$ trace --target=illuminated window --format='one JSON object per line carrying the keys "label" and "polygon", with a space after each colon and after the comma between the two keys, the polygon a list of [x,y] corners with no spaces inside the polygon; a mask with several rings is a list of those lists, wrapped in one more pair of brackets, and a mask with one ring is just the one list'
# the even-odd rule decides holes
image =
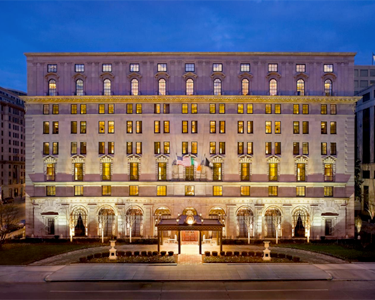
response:
{"label": "illuminated window", "polygon": [[281,104],[275,104],[274,107],[275,112],[273,113],[277,114],[281,114]]}
{"label": "illuminated window", "polygon": [[324,196],[327,197],[333,197],[333,187],[329,186],[325,186],[324,189]]}
{"label": "illuminated window", "polygon": [[296,64],[296,72],[302,73],[306,72],[306,65],[304,64]]}
{"label": "illuminated window", "polygon": [[303,134],[309,134],[309,122],[307,121],[303,121],[302,124]]}
{"label": "illuminated window", "polygon": [[54,155],[58,155],[59,153],[59,143],[57,142],[53,142],[52,145],[52,154]]}
{"label": "illuminated window", "polygon": [[265,142],[265,154],[267,155],[271,155],[272,153],[272,142]]}
{"label": "illuminated window", "polygon": [[163,142],[164,152],[164,154],[170,154],[170,143],[168,140],[167,142]]}
{"label": "illuminated window", "polygon": [[275,155],[281,155],[281,142],[275,142],[275,148],[274,152],[275,150]]}
{"label": "illuminated window", "polygon": [[167,194],[167,186],[157,186],[157,196],[166,196]]}
{"label": "illuminated window", "polygon": [[241,194],[241,196],[250,196],[250,186],[241,186],[240,190]]}
{"label": "illuminated window", "polygon": [[213,181],[221,181],[222,179],[222,163],[213,163]]}
{"label": "illuminated window", "polygon": [[325,96],[332,96],[332,81],[330,79],[326,79],[328,80],[325,80],[324,84],[324,88]]}
{"label": "illuminated window", "polygon": [[165,78],[164,80],[163,78],[159,80],[158,83],[158,89],[159,95],[166,95],[166,83]]}
{"label": "illuminated window", "polygon": [[126,124],[126,131],[128,134],[132,134],[133,132],[133,121],[127,121]]}
{"label": "illuminated window", "polygon": [[193,114],[197,114],[198,112],[198,104],[191,104],[191,113]]}
{"label": "illuminated window", "polygon": [[268,66],[268,72],[278,72],[278,64],[273,63],[269,63]]}
{"label": "illuminated window", "polygon": [[170,133],[170,121],[163,121],[164,134],[165,133]]}
{"label": "illuminated window", "polygon": [[247,121],[247,132],[248,134],[252,134],[253,132],[253,121]]}
{"label": "illuminated window", "polygon": [[57,104],[53,104],[52,107],[52,114],[59,114],[59,105]]}
{"label": "illuminated window", "polygon": [[98,124],[98,131],[100,134],[104,134],[105,132],[105,122],[103,121],[99,121]]}
{"label": "illuminated window", "polygon": [[167,179],[167,170],[166,163],[162,162],[159,162],[158,165],[158,180],[161,181],[166,181]]}
{"label": "illuminated window", "polygon": [[193,63],[186,63],[185,66],[185,72],[195,72],[195,64]]}
{"label": "illuminated window", "polygon": [[300,132],[300,122],[298,121],[293,121],[293,134],[299,134]]}
{"label": "illuminated window", "polygon": [[188,133],[188,121],[182,121],[182,133]]}
{"label": "illuminated window", "polygon": [[272,114],[272,105],[270,104],[266,104],[265,107],[265,113],[268,114]]}
{"label": "illuminated window", "polygon": [[194,181],[194,166],[188,166],[186,167],[185,168],[185,181]]}
{"label": "illuminated window", "polygon": [[154,154],[160,154],[161,152],[161,143],[159,142],[154,142]]}
{"label": "illuminated window", "polygon": [[99,142],[98,145],[98,153],[101,154],[105,154],[105,142]]}
{"label": "illuminated window", "polygon": [[111,196],[111,186],[102,186],[102,196]]}
{"label": "illuminated window", "polygon": [[269,186],[268,190],[269,192],[269,196],[278,196],[278,187],[276,186]]}
{"label": "illuminated window", "polygon": [[130,180],[133,181],[138,181],[139,179],[139,163],[130,163]]}
{"label": "illuminated window", "polygon": [[195,155],[199,154],[198,153],[198,142],[191,142],[191,153]]}
{"label": "illuminated window", "polygon": [[244,105],[242,104],[237,104],[237,113],[239,114],[243,114],[244,112]]}
{"label": "illuminated window", "polygon": [[188,104],[182,104],[182,114],[188,114]]}
{"label": "illuminated window", "polygon": [[54,181],[55,179],[55,164],[51,163],[53,164],[47,164],[46,169],[46,180],[49,181]]}
{"label": "illuminated window", "polygon": [[158,72],[166,72],[167,70],[167,64],[165,63],[159,63],[158,62],[157,67]]}
{"label": "illuminated window", "polygon": [[103,181],[107,181],[111,180],[111,163],[102,163],[102,179]]}
{"label": "illuminated window", "polygon": [[133,114],[133,104],[128,103],[126,106],[126,113],[129,114]]}
{"label": "illuminated window", "polygon": [[71,134],[77,134],[77,121],[71,121]]}
{"label": "illuminated window", "polygon": [[277,181],[278,179],[278,164],[276,163],[270,163],[269,166],[269,181]]}
{"label": "illuminated window", "polygon": [[80,142],[80,154],[85,155],[87,154],[87,143],[85,142]]}
{"label": "illuminated window", "polygon": [[59,122],[55,121],[56,122],[52,122],[53,131],[51,132],[54,134],[58,134],[59,132]]}
{"label": "illuminated window", "polygon": [[267,134],[271,134],[272,132],[272,122],[270,121],[266,121],[265,124],[265,133]]}
{"label": "illuminated window", "polygon": [[77,104],[71,104],[71,114],[77,114]]}
{"label": "illuminated window", "polygon": [[127,154],[133,154],[133,142],[126,142],[127,152]]}
{"label": "illuminated window", "polygon": [[186,80],[186,95],[193,95],[194,93],[194,82],[193,80],[189,78],[189,79]]}
{"label": "illuminated window", "polygon": [[114,104],[108,104],[108,114],[114,114]]}
{"label": "illuminated window", "polygon": [[225,104],[221,103],[219,105],[219,114],[225,114]]}
{"label": "illuminated window", "polygon": [[223,195],[222,190],[222,186],[213,186],[213,196],[221,196]]}
{"label": "illuminated window", "polygon": [[46,196],[55,196],[56,194],[56,187],[54,186],[47,186],[46,189]]}
{"label": "illuminated window", "polygon": [[332,121],[331,123],[330,121],[330,134],[336,134],[337,132],[336,133],[337,128],[336,126],[336,122]]}
{"label": "illuminated window", "polygon": [[86,104],[81,104],[80,107],[80,113],[82,114],[86,114],[87,110],[86,107],[87,109]]}
{"label": "illuminated window", "polygon": [[225,129],[226,131],[225,126],[225,121],[219,121],[219,133],[221,134],[225,133]]}
{"label": "illuminated window", "polygon": [[275,134],[281,134],[281,121],[275,121]]}
{"label": "illuminated window", "polygon": [[142,154],[142,142],[136,142],[136,154]]}
{"label": "illuminated window", "polygon": [[269,82],[269,94],[272,96],[277,95],[277,81],[275,79],[271,79]]}
{"label": "illuminated window", "polygon": [[49,113],[49,104],[44,104],[43,107],[43,113],[44,115],[48,115]]}
{"label": "illuminated window", "polygon": [[131,63],[130,66],[130,72],[139,72],[140,69],[139,64],[135,63]]}
{"label": "illuminated window", "polygon": [[84,94],[84,84],[83,80],[79,79],[77,80],[76,81],[76,95],[79,96],[83,96]]}
{"label": "illuminated window", "polygon": [[50,152],[49,147],[49,142],[44,142],[43,145],[43,154],[45,155],[49,155]]}
{"label": "illuminated window", "polygon": [[56,81],[54,79],[50,79],[52,80],[49,80],[48,85],[48,95],[51,96],[56,96],[57,94],[56,87],[57,89]]}
{"label": "illuminated window", "polygon": [[140,103],[136,104],[136,114],[142,114],[142,104],[138,104]]}
{"label": "illuminated window", "polygon": [[75,72],[78,73],[83,73],[84,71],[84,64],[75,64]]}
{"label": "illuminated window", "polygon": [[333,64],[324,64],[324,68],[323,68],[325,73],[332,73],[333,71]]}
{"label": "illuminated window", "polygon": [[112,64],[103,64],[102,67],[102,72],[112,72]]}
{"label": "illuminated window", "polygon": [[98,107],[98,113],[100,114],[104,114],[105,112],[105,104],[99,104]]}
{"label": "illuminated window", "polygon": [[214,95],[221,95],[222,93],[222,84],[221,80],[217,78],[217,79],[214,80]]}
{"label": "illuminated window", "polygon": [[296,196],[299,197],[305,197],[306,195],[306,187],[296,187]]}
{"label": "illuminated window", "polygon": [[154,114],[160,114],[161,112],[161,105],[159,104],[154,104]]}
{"label": "illuminated window", "polygon": [[245,78],[245,80],[244,78],[241,82],[241,87],[242,95],[249,95],[249,80]]}
{"label": "illuminated window", "polygon": [[108,154],[114,154],[115,152],[114,142],[108,142]]}
{"label": "illuminated window", "polygon": [[299,114],[300,113],[299,110],[299,104],[293,104],[293,114]]}
{"label": "illuminated window", "polygon": [[216,133],[216,121],[210,121],[210,133]]}
{"label": "illuminated window", "polygon": [[305,155],[309,155],[309,143],[307,142],[303,142],[302,145],[302,154]]}
{"label": "illuminated window", "polygon": [[237,153],[239,154],[237,155],[243,155],[244,153],[244,142],[238,142],[237,145],[238,143],[237,149],[238,149]]}
{"label": "illuminated window", "polygon": [[184,155],[188,153],[188,142],[182,142],[182,154]]}
{"label": "illuminated window", "polygon": [[71,153],[72,155],[77,154],[77,142],[71,142]]}
{"label": "illuminated window", "polygon": [[47,67],[47,72],[50,73],[56,73],[57,71],[57,64],[48,64]]}
{"label": "illuminated window", "polygon": [[238,133],[240,134],[243,134],[244,132],[244,121],[238,121],[238,127],[237,125],[238,129]]}
{"label": "illuminated window", "polygon": [[225,142],[219,142],[219,154],[225,154]]}
{"label": "illuminated window", "polygon": [[185,196],[194,196],[195,194],[195,186],[185,186]]}
{"label": "illuminated window", "polygon": [[303,163],[298,163],[297,166],[297,168],[296,181],[304,181],[306,180],[305,173],[305,164]]}
{"label": "illuminated window", "polygon": [[305,95],[305,83],[303,79],[299,79],[298,81],[297,79],[297,85],[296,83],[297,89],[297,95],[301,95],[301,96]]}
{"label": "illuminated window", "polygon": [[241,63],[240,67],[240,71],[243,72],[250,72],[250,64],[248,63]]}
{"label": "illuminated window", "polygon": [[137,134],[141,134],[142,132],[142,121],[136,121],[136,132]]}
{"label": "illuminated window", "polygon": [[333,164],[324,164],[324,181],[333,181]]}
{"label": "illuminated window", "polygon": [[321,122],[321,134],[327,134],[327,122]]}
{"label": "illuminated window", "polygon": [[169,114],[170,112],[170,105],[168,104],[163,104],[163,113],[165,114]]}
{"label": "illuminated window", "polygon": [[112,134],[113,133],[115,132],[115,122],[113,121],[108,121],[108,133]]}
{"label": "illuminated window", "polygon": [[105,79],[103,82],[103,94],[107,96],[111,95],[112,94],[111,91],[111,81],[109,79]]}
{"label": "illuminated window", "polygon": [[332,115],[336,115],[337,113],[337,105],[335,104],[331,104],[330,107],[330,114]]}
{"label": "illuminated window", "polygon": [[300,151],[300,149],[299,142],[293,142],[293,155],[299,155]]}
{"label": "illuminated window", "polygon": [[138,80],[134,78],[134,79],[131,80],[131,95],[139,95],[139,84]]}
{"label": "illuminated window", "polygon": [[321,155],[327,155],[327,143],[325,142],[323,143],[321,143]]}
{"label": "illuminated window", "polygon": [[210,113],[211,114],[215,114],[216,112],[216,105],[215,104],[211,104],[209,105]]}
{"label": "illuminated window", "polygon": [[247,114],[253,114],[253,104],[247,104]]}
{"label": "illuminated window", "polygon": [[74,196],[83,196],[83,186],[74,186]]}
{"label": "illuminated window", "polygon": [[83,163],[74,163],[74,181],[83,181]]}
{"label": "illuminated window", "polygon": [[198,121],[191,121],[191,133],[193,134],[198,133]]}
{"label": "illuminated window", "polygon": [[253,142],[247,142],[247,154],[252,155],[253,155]]}
{"label": "illuminated window", "polygon": [[327,115],[327,105],[325,104],[321,104],[321,114],[325,115],[326,113]]}
{"label": "illuminated window", "polygon": [[250,179],[250,163],[241,163],[241,181],[249,181]]}
{"label": "illuminated window", "polygon": [[303,104],[302,107],[302,113],[305,114],[309,114],[309,105],[307,104]]}
{"label": "illuminated window", "polygon": [[337,153],[336,143],[330,143],[330,154],[332,155],[336,155]]}
{"label": "illuminated window", "polygon": [[222,72],[223,68],[223,65],[220,63],[214,63],[213,66],[213,72]]}
{"label": "illuminated window", "polygon": [[210,154],[216,154],[216,142],[210,142]]}
{"label": "illuminated window", "polygon": [[43,124],[43,134],[49,134],[49,123],[48,121],[44,121]]}

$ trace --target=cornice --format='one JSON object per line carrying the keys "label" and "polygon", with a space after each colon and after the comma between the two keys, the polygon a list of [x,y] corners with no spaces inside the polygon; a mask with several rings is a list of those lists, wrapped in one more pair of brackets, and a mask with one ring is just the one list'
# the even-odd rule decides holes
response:
{"label": "cornice", "polygon": [[279,95],[277,96],[261,95],[192,95],[188,96],[184,95],[140,95],[136,96],[132,95],[110,95],[112,96],[96,95],[91,96],[87,95],[82,96],[20,96],[20,98],[28,104],[49,103],[101,103],[105,102],[114,103],[131,103],[135,102],[140,103],[182,103],[186,102],[188,97],[190,102],[203,103],[215,102],[232,103],[312,103],[349,104],[353,104],[363,98],[362,97],[354,96],[295,96]]}

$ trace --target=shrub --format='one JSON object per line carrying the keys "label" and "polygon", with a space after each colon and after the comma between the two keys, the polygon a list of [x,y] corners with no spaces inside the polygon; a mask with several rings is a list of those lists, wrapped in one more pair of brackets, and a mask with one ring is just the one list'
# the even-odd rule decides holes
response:
{"label": "shrub", "polygon": [[158,254],[158,252],[157,251],[153,251],[152,254],[153,256],[157,256]]}
{"label": "shrub", "polygon": [[293,257],[293,262],[299,262],[300,261],[300,257]]}
{"label": "shrub", "polygon": [[123,251],[117,251],[117,256],[122,257],[124,256],[125,252]]}
{"label": "shrub", "polygon": [[276,258],[277,257],[277,253],[270,253],[270,257],[272,258]]}
{"label": "shrub", "polygon": [[261,252],[255,252],[255,256],[260,257],[264,256],[263,255],[263,253]]}
{"label": "shrub", "polygon": [[278,258],[285,258],[285,254],[279,253],[278,256]]}
{"label": "shrub", "polygon": [[226,256],[232,256],[232,251],[227,251],[226,254]]}
{"label": "shrub", "polygon": [[89,260],[93,259],[93,255],[88,255],[87,258],[87,260]]}
{"label": "shrub", "polygon": [[165,256],[166,255],[166,251],[162,251],[160,252],[161,256]]}
{"label": "shrub", "polygon": [[290,260],[292,260],[294,258],[290,255],[286,255],[286,258]]}
{"label": "shrub", "polygon": [[140,254],[140,252],[138,251],[134,251],[134,256],[139,256]]}
{"label": "shrub", "polygon": [[126,251],[125,255],[128,256],[132,256],[132,252],[130,251]]}
{"label": "shrub", "polygon": [[225,256],[225,251],[221,251],[220,254],[220,256]]}
{"label": "shrub", "polygon": [[88,261],[86,257],[82,257],[80,258],[79,259],[80,263],[87,263],[87,261]]}
{"label": "shrub", "polygon": [[102,253],[96,253],[95,255],[94,253],[94,258],[101,258],[102,257]]}
{"label": "shrub", "polygon": [[239,256],[240,255],[239,251],[234,251],[234,256]]}
{"label": "shrub", "polygon": [[152,256],[152,251],[148,251],[147,254],[148,256]]}
{"label": "shrub", "polygon": [[210,256],[210,251],[205,251],[205,256]]}
{"label": "shrub", "polygon": [[217,251],[213,251],[212,254],[212,256],[218,256],[218,252]]}
{"label": "shrub", "polygon": [[248,256],[248,252],[246,251],[242,251],[241,255],[244,256]]}
{"label": "shrub", "polygon": [[102,255],[102,257],[109,257],[109,252],[103,252]]}
{"label": "shrub", "polygon": [[174,252],[172,251],[168,251],[168,255],[171,256],[173,256]]}
{"label": "shrub", "polygon": [[142,251],[141,254],[141,256],[147,256],[147,251]]}

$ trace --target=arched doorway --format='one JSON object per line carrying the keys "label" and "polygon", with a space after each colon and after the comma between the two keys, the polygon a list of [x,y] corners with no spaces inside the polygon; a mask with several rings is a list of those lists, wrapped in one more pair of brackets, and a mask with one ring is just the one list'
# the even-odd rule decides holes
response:
{"label": "arched doorway", "polygon": [[82,207],[78,207],[72,210],[70,217],[70,223],[71,235],[77,237],[82,237],[87,236],[87,211]]}
{"label": "arched doorway", "polygon": [[253,222],[254,218],[252,210],[248,207],[240,207],[237,211],[237,236],[240,237],[248,237],[248,232],[250,229],[250,235],[252,235]]}
{"label": "arched doorway", "polygon": [[[154,214],[155,225],[157,224],[159,223],[161,219],[170,218],[171,216],[171,212],[169,208],[164,206],[157,208],[154,213]],[[157,236],[157,228],[156,225],[154,229],[154,235]],[[169,232],[168,234],[170,235]]]}
{"label": "arched doorway", "polygon": [[131,236],[134,237],[139,237],[143,235],[143,213],[140,207],[134,206],[128,209],[126,213],[127,232],[129,236],[131,230]]}
{"label": "arched doorway", "polygon": [[116,235],[116,216],[114,210],[111,208],[102,208],[99,212],[98,216],[99,226],[98,231],[99,229],[99,235],[101,235],[105,237],[112,237]]}
{"label": "arched doorway", "polygon": [[[221,223],[225,225],[225,220],[226,214],[223,208],[216,206],[217,207],[212,207],[209,212],[209,218],[212,219],[218,219]],[[217,239],[219,238],[219,232],[214,232],[210,231],[206,233],[209,238],[215,237],[213,238]],[[226,236],[225,231],[226,228],[224,226],[222,229],[222,235],[225,236]]]}
{"label": "arched doorway", "polygon": [[[189,230],[185,230],[181,232],[182,238],[182,242],[188,243],[191,242],[198,242],[199,234],[199,232],[197,231]],[[182,215],[186,215],[188,219],[194,220],[193,216],[197,216],[198,214],[195,208],[190,207],[183,209]]]}
{"label": "arched doorway", "polygon": [[278,230],[281,225],[281,213],[279,209],[277,208],[269,208],[265,213],[265,226],[264,228],[265,232],[264,236],[270,238],[275,238],[276,236],[276,230]]}
{"label": "arched doorway", "polygon": [[297,208],[293,213],[293,229],[294,237],[306,237],[306,230],[308,226],[309,220],[309,216],[306,210],[301,208]]}

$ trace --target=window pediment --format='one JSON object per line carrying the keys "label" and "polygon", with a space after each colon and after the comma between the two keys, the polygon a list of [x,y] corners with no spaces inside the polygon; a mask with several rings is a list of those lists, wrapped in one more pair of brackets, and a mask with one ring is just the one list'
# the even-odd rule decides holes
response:
{"label": "window pediment", "polygon": [[169,158],[168,156],[162,154],[156,157],[156,162],[161,163],[165,162],[166,163],[168,162]]}
{"label": "window pediment", "polygon": [[105,156],[100,157],[100,162],[103,163],[111,163],[113,162],[113,158],[107,155],[103,155]]}
{"label": "window pediment", "polygon": [[111,73],[107,72],[103,72],[100,76],[101,79],[103,80],[107,79],[114,80],[115,76]]}
{"label": "window pediment", "polygon": [[296,80],[301,79],[305,80],[305,81],[310,77],[305,73],[299,72],[301,73],[296,73],[294,77]]}
{"label": "window pediment", "polygon": [[44,158],[44,163],[47,164],[56,164],[57,162],[57,158],[52,156],[48,156]]}
{"label": "window pediment", "polygon": [[158,72],[155,74],[155,78],[158,79],[165,78],[163,79],[167,79],[171,76],[166,72]]}
{"label": "window pediment", "polygon": [[333,80],[331,81],[335,81],[337,77],[334,73],[326,73],[321,77],[323,80],[324,81],[328,79]]}
{"label": "window pediment", "polygon": [[296,164],[299,163],[307,164],[308,162],[308,157],[306,156],[296,156],[294,159]]}
{"label": "window pediment", "polygon": [[226,76],[225,75],[223,72],[213,72],[210,77],[213,79],[217,79],[218,78],[223,80]]}
{"label": "window pediment", "polygon": [[142,158],[138,155],[132,154],[133,155],[129,155],[128,158],[128,162],[131,163],[139,163],[141,159]]}
{"label": "window pediment", "polygon": [[281,79],[281,75],[277,72],[270,72],[266,75],[266,79],[268,80],[273,79],[277,79],[277,80]]}
{"label": "window pediment", "polygon": [[73,165],[75,163],[85,163],[85,157],[81,155],[76,155],[72,157],[72,161]]}
{"label": "window pediment", "polygon": [[336,162],[336,158],[332,156],[328,156],[322,159],[322,160],[324,164],[335,164]]}
{"label": "window pediment", "polygon": [[57,81],[59,78],[59,76],[55,73],[47,73],[45,76],[46,79],[48,80],[53,79]]}
{"label": "window pediment", "polygon": [[252,163],[252,156],[248,155],[241,155],[239,158],[239,163]]}
{"label": "window pediment", "polygon": [[198,77],[198,75],[192,72],[187,72],[183,75],[181,76],[186,80],[189,78],[197,79]]}
{"label": "window pediment", "polygon": [[273,156],[268,157],[267,160],[268,163],[280,163],[280,158],[276,156],[273,155]]}
{"label": "window pediment", "polygon": [[245,72],[241,72],[238,76],[239,79],[246,79],[244,78],[251,80],[253,79],[253,75],[251,73]]}
{"label": "window pediment", "polygon": [[136,72],[132,72],[126,76],[130,79],[136,78],[137,79],[141,79],[142,77],[142,75]]}
{"label": "window pediment", "polygon": [[74,81],[75,81],[79,79],[85,80],[87,77],[87,76],[81,73],[77,73],[72,77]]}
{"label": "window pediment", "polygon": [[224,161],[224,157],[223,157],[219,155],[216,155],[212,157],[210,162],[213,163],[223,163]]}

